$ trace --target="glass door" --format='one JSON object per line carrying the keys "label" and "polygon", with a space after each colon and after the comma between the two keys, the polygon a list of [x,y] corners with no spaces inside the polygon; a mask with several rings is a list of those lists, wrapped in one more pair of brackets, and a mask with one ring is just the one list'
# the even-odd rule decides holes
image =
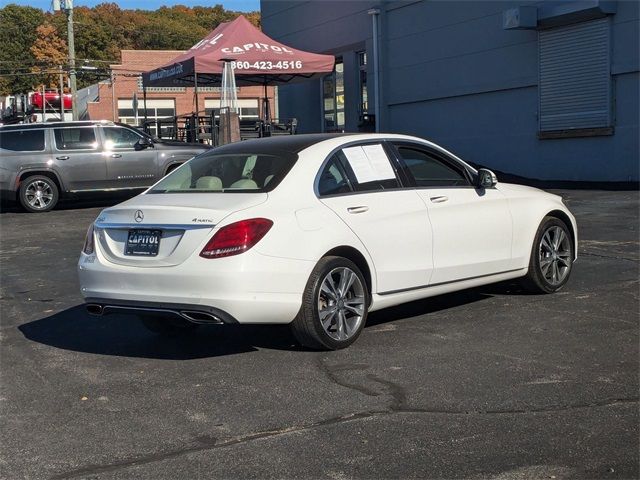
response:
{"label": "glass door", "polygon": [[324,132],[343,132],[345,125],[345,113],[344,109],[345,105],[344,88],[344,65],[341,58],[337,58],[333,72],[323,78],[323,110]]}

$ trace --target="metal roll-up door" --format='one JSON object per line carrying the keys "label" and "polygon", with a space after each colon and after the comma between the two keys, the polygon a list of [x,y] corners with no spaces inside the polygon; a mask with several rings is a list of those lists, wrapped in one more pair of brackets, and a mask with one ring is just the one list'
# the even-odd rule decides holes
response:
{"label": "metal roll-up door", "polygon": [[539,32],[539,126],[540,132],[566,131],[604,128],[612,126],[611,103],[610,45],[610,26],[608,17],[597,20],[545,30]]}

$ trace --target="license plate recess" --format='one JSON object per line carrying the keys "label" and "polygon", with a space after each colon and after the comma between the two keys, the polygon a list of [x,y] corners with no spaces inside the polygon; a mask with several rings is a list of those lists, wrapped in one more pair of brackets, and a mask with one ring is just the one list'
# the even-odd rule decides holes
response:
{"label": "license plate recess", "polygon": [[158,256],[159,246],[162,230],[153,229],[133,229],[129,230],[125,247],[125,255],[132,256]]}

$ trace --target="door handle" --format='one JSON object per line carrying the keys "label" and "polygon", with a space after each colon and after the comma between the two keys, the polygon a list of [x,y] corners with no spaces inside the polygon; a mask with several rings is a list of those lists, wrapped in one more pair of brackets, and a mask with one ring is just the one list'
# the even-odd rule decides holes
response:
{"label": "door handle", "polygon": [[68,160],[69,158],[69,156],[57,156],[56,159],[59,160]]}
{"label": "door handle", "polygon": [[120,158],[123,156],[120,154],[113,154],[112,153],[111,158]]}
{"label": "door handle", "polygon": [[369,209],[369,207],[367,206],[356,206],[354,207],[348,207],[347,209],[348,213],[355,214],[367,212]]}
{"label": "door handle", "polygon": [[430,197],[430,201],[433,203],[442,203],[448,201],[448,197],[443,195],[444,196],[438,196]]}

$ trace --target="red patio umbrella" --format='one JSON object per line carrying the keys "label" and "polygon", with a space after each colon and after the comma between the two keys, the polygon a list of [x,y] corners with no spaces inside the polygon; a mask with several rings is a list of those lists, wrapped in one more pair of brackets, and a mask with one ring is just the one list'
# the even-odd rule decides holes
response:
{"label": "red patio umbrella", "polygon": [[329,73],[333,71],[335,59],[332,55],[326,55],[307,52],[290,47],[270,38],[252,24],[243,15],[230,22],[222,23],[208,35],[189,50],[175,58],[168,64],[143,74],[143,87],[190,86],[204,86],[219,85],[225,62],[232,62],[236,77],[236,82],[239,86],[254,85],[264,85],[266,98],[266,86],[288,83]]}

